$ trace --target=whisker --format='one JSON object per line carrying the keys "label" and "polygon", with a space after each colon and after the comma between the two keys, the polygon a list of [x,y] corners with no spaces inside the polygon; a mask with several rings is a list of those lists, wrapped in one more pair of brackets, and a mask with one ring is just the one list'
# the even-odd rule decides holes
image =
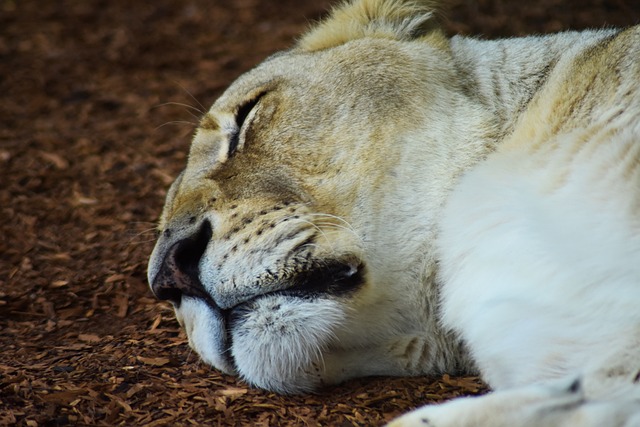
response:
{"label": "whisker", "polygon": [[322,236],[326,241],[331,251],[331,252],[335,252],[335,249],[333,245],[329,239],[324,231],[317,225],[310,221],[300,218],[294,218],[294,220],[309,224],[310,225],[316,229]]}
{"label": "whisker", "polygon": [[310,213],[306,215],[313,216],[321,216],[336,219],[342,222],[349,228],[352,230],[354,230],[353,226],[346,220],[345,219],[335,215],[323,213]]}
{"label": "whisker", "polygon": [[206,111],[206,109],[198,100],[195,96],[182,85],[177,81],[174,80],[175,83],[186,93],[199,105],[202,110],[202,111]]}
{"label": "whisker", "polygon": [[357,239],[362,242],[362,240],[358,234],[352,229],[341,225],[329,222],[317,222],[316,224],[320,226],[324,226],[328,228],[332,228],[341,229],[346,231],[353,235]]}
{"label": "whisker", "polygon": [[[137,244],[144,244],[155,241],[157,239],[158,231],[157,227],[155,226],[147,228],[137,231],[132,229],[124,232],[130,236],[130,237],[126,244],[126,246]],[[142,236],[148,235],[150,234],[154,235],[151,239],[137,240]],[[153,225],[153,223],[147,222],[140,222],[137,224]]]}
{"label": "whisker", "polygon": [[[157,232],[157,228],[155,225],[152,227],[146,228],[136,233],[136,236],[152,232],[156,233]],[[131,230],[129,231],[133,231],[135,230]]]}
{"label": "whisker", "polygon": [[320,245],[313,243],[306,243],[301,246],[300,247],[300,248],[311,247],[317,248],[321,248]]}
{"label": "whisker", "polygon": [[169,121],[155,128],[154,130],[157,130],[165,126],[169,125],[178,124],[183,125],[187,124],[195,128],[198,126],[197,124],[189,121]]}
{"label": "whisker", "polygon": [[323,217],[337,220],[343,223],[344,227],[333,223],[328,223],[336,227],[342,227],[345,231],[350,231],[353,235],[360,243],[365,243],[361,236],[357,233],[352,225],[348,221],[341,217],[335,215],[323,213],[309,213],[308,216],[312,216]]}
{"label": "whisker", "polygon": [[[168,102],[163,104],[159,104],[157,107],[169,105],[178,105],[186,108],[187,113],[192,117],[200,123],[201,117],[205,113],[201,113],[200,110],[187,104],[185,104],[174,102]],[[191,112],[192,109],[202,114],[196,115],[192,110]]]}
{"label": "whisker", "polygon": [[150,221],[130,221],[126,223],[130,225],[148,225],[155,226],[156,224],[156,222]]}
{"label": "whisker", "polygon": [[133,239],[129,242],[128,243],[127,245],[131,246],[135,245],[139,245],[155,242],[156,240],[154,237],[153,239],[143,240],[139,240],[134,242]]}
{"label": "whisker", "polygon": [[[176,102],[170,101],[171,102],[167,102],[155,105],[153,109],[165,106],[173,105],[174,106],[180,106],[192,111],[194,111],[201,114],[202,115],[207,114],[199,108],[185,103]],[[198,116],[193,116],[196,117]]]}
{"label": "whisker", "polygon": [[314,227],[317,231],[322,232],[322,230],[315,224],[309,221],[299,218],[300,217],[296,218],[294,215],[290,215],[281,218],[276,221],[276,225],[278,225],[287,221],[294,220],[298,220],[302,222],[306,223]]}

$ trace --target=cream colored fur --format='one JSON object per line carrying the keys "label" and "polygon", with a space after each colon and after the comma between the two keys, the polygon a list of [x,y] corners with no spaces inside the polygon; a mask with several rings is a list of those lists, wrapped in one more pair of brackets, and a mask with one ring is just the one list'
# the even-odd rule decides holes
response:
{"label": "cream colored fur", "polygon": [[260,387],[286,393],[307,391],[358,376],[480,372],[496,393],[420,409],[397,421],[397,425],[468,426],[603,425],[640,425],[640,308],[640,29],[590,31],[493,41],[459,37],[447,38],[438,27],[434,2],[391,0],[356,0],[336,8],[330,17],[309,31],[292,50],[275,55],[237,80],[210,108],[194,138],[186,169],[170,189],[160,224],[161,235],[149,262],[149,280],[158,296],[171,299],[192,347],[208,363]]}

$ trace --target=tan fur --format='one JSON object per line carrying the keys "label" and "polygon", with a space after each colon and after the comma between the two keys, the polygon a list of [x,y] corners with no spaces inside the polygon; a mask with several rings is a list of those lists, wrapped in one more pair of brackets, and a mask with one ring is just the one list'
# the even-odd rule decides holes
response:
{"label": "tan fur", "polygon": [[273,56],[234,82],[204,116],[193,140],[186,169],[169,191],[159,227],[162,233],[149,263],[149,280],[158,296],[173,299],[178,317],[185,324],[191,345],[207,363],[256,385],[281,392],[302,392],[357,376],[476,372],[476,363],[489,380],[503,378],[465,349],[465,334],[454,324],[443,327],[440,306],[447,283],[439,283],[440,266],[456,264],[441,257],[438,239],[445,207],[463,175],[479,170],[490,178],[493,172],[518,163],[522,175],[542,177],[535,184],[542,196],[571,191],[577,170],[590,188],[574,190],[604,198],[626,219],[640,212],[640,156],[639,27],[493,41],[444,36],[437,22],[435,1],[357,0],[336,7],[331,16],[311,29],[292,50]]}
{"label": "tan fur", "polygon": [[430,0],[422,0],[402,2],[390,0],[364,0],[359,2],[343,3],[333,9],[331,17],[313,28],[301,38],[298,44],[299,48],[307,52],[312,52],[338,46],[350,41],[366,37],[386,38],[392,40],[410,40],[418,36],[426,36],[434,30],[441,34],[439,27],[435,26],[433,21],[434,15],[438,9],[438,1]]}

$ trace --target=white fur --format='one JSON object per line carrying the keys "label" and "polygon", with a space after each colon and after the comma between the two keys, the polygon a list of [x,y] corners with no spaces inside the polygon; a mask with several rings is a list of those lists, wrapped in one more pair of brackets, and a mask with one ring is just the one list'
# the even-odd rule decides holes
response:
{"label": "white fur", "polygon": [[[447,326],[458,330],[469,345],[485,379],[495,388],[513,387],[569,374],[576,375],[594,355],[623,344],[640,331],[640,311],[636,308],[640,297],[640,219],[637,215],[638,181],[621,179],[608,161],[630,146],[632,150],[640,151],[638,127],[628,128],[616,135],[616,143],[602,144],[591,150],[584,149],[559,170],[555,162],[567,158],[572,141],[580,132],[558,137],[556,152],[523,153],[519,150],[499,152],[468,174],[454,192],[443,217],[440,245],[443,284],[443,320]],[[560,188],[549,188],[559,173],[567,173]],[[596,171],[609,171],[607,176]]]}
{"label": "white fur", "polygon": [[341,305],[327,298],[321,302],[283,296],[266,296],[251,303],[243,312],[238,320],[238,325],[232,329],[232,353],[237,365],[238,374],[260,387],[284,393],[307,392],[317,388],[321,381],[321,373],[325,371],[323,356],[335,338],[334,332],[335,326],[343,322],[345,314]]}

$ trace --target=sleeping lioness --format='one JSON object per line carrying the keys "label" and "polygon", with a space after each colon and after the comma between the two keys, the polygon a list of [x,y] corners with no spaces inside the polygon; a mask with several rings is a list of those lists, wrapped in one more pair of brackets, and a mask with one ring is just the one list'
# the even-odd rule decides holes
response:
{"label": "sleeping lioness", "polygon": [[445,36],[434,16],[437,6],[434,1],[354,0],[336,8],[328,18],[314,27],[290,50],[272,56],[232,84],[203,117],[194,138],[187,165],[169,191],[159,227],[161,234],[149,263],[149,281],[156,296],[171,301],[192,347],[206,363],[260,387],[283,393],[299,393],[358,376],[480,373],[497,393],[417,410],[397,423],[440,426],[588,425],[640,425],[640,224],[640,27],[580,32],[493,41]]}

